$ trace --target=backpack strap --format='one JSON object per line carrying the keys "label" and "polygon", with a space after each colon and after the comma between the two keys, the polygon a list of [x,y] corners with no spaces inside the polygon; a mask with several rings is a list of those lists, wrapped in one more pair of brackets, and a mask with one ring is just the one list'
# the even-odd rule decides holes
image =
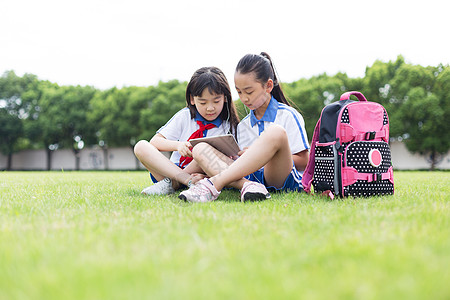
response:
{"label": "backpack strap", "polygon": [[391,166],[386,173],[359,173],[355,168],[351,167],[343,167],[342,170],[342,174],[343,186],[346,186],[351,185],[355,183],[359,180],[363,180],[369,182],[375,182],[383,180],[388,180],[392,183],[394,183],[393,180],[393,167]]}
{"label": "backpack strap", "polygon": [[305,192],[310,193],[311,189],[311,185],[313,178],[314,169],[315,163],[315,145],[319,140],[320,120],[321,122],[320,117],[319,119],[314,130],[310,153],[309,156],[309,160],[307,164],[306,168],[303,174],[302,181],[302,185]]}
{"label": "backpack strap", "polygon": [[346,143],[355,140],[355,141],[376,140],[384,140],[385,142],[389,142],[388,138],[389,136],[389,125],[384,125],[381,130],[377,131],[365,132],[360,132],[356,130],[350,124],[344,123],[340,123],[339,134],[341,138],[341,143]]}

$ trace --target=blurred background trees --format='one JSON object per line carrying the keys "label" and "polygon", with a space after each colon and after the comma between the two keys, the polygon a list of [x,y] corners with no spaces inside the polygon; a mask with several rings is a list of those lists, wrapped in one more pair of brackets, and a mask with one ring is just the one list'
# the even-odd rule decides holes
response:
{"label": "blurred background trees", "polygon": [[[28,74],[19,77],[12,71],[7,71],[0,78],[0,152],[8,157],[8,168],[11,168],[12,153],[26,149],[46,149],[49,170],[53,150],[61,148],[71,149],[74,154],[75,166],[79,167],[79,151],[85,147],[99,146],[107,153],[109,147],[129,147],[131,152],[135,143],[141,139],[148,139],[180,109],[186,105],[185,90],[187,83],[175,80],[160,82],[157,86],[112,88],[102,91],[89,86],[61,86],[47,81],[39,80],[36,75]],[[289,83],[283,83],[282,87],[293,104],[303,114],[310,139],[316,123],[324,106],[339,99],[340,95],[346,91],[355,90],[361,91],[369,101],[379,102],[387,109],[390,120],[390,138],[403,141],[409,151],[426,155],[432,170],[450,147],[450,67],[445,65],[423,67],[406,63],[403,57],[399,56],[396,60],[387,62],[375,61],[372,66],[367,67],[364,78],[350,78],[344,73],[339,73],[332,76],[323,74]],[[235,101],[236,105],[241,118],[248,113],[240,101]]]}

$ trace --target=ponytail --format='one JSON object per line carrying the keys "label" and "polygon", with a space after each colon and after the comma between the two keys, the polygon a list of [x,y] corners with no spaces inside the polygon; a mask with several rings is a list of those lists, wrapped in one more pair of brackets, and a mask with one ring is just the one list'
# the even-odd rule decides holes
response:
{"label": "ponytail", "polygon": [[236,68],[236,72],[243,74],[254,72],[256,80],[262,84],[265,84],[270,78],[273,82],[274,86],[270,94],[279,102],[283,103],[287,105],[292,106],[289,100],[285,96],[282,90],[281,85],[271,58],[266,52],[261,52],[261,55],[249,54],[245,55],[239,62]]}

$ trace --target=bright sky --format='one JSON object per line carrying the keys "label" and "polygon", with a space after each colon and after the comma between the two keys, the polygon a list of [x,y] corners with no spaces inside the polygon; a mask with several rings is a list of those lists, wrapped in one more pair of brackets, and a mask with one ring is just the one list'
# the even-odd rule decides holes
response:
{"label": "bright sky", "polygon": [[378,59],[384,61],[395,60],[400,53],[409,63],[424,65],[450,64],[449,12],[450,4],[449,0],[378,0],[374,1],[358,0],[291,0],[256,1],[244,0],[121,0],[0,0],[0,71],[13,70],[20,76],[27,72],[62,85],[91,85],[101,89],[134,85],[141,86],[155,85],[160,80],[180,79],[188,81],[195,70],[204,66],[217,66],[224,71],[234,92],[233,74],[236,64],[244,54],[265,51],[271,55],[282,82],[290,82],[325,72],[332,76],[340,70],[352,77],[364,77],[365,68]]}

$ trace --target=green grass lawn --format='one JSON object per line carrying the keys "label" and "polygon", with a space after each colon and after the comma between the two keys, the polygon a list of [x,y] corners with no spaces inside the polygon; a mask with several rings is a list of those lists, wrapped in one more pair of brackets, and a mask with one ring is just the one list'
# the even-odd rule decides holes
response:
{"label": "green grass lawn", "polygon": [[270,200],[257,203],[240,203],[237,191],[224,191],[215,203],[189,205],[179,202],[175,195],[154,197],[140,196],[141,189],[149,184],[148,174],[142,172],[0,172],[0,299],[305,299],[450,299],[450,172],[395,172],[395,196],[337,200],[331,200],[302,193],[274,194]]}

